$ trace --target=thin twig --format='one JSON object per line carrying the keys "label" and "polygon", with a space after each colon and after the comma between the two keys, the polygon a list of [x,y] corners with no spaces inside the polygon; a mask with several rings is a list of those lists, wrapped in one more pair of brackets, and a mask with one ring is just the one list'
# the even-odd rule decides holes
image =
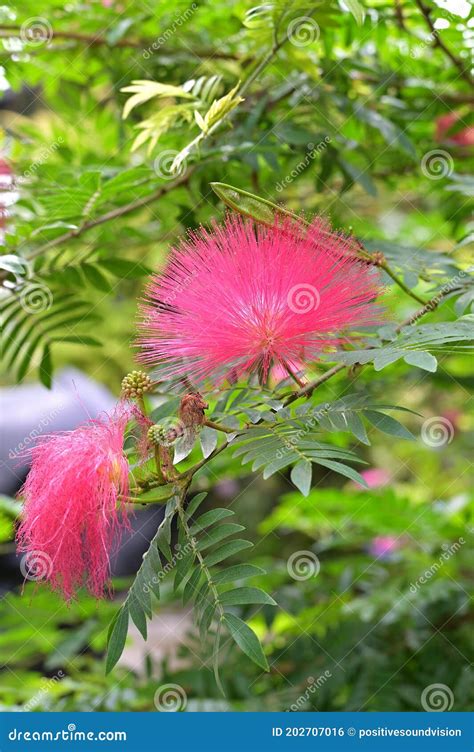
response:
{"label": "thin twig", "polygon": [[177,187],[186,184],[189,180],[192,173],[192,168],[189,168],[185,175],[182,175],[166,185],[161,187],[152,193],[140,198],[125,205],[116,208],[98,217],[86,222],[77,229],[69,231],[59,236],[36,248],[29,254],[28,259],[32,259],[61,244],[68,241],[80,237],[85,231],[132,212],[147,205],[156,201]]}
{"label": "thin twig", "polygon": [[[288,396],[284,402],[285,406],[293,402],[302,397],[309,396],[321,385],[349,366],[342,363],[333,367],[316,379],[310,382],[298,391]],[[398,325],[395,330],[398,335],[404,328],[412,325],[423,316],[427,313],[435,310],[446,296],[453,293],[456,289],[450,289],[445,292],[441,292],[425,303],[422,308],[417,311]],[[366,350],[375,349],[372,347],[367,347]],[[368,364],[360,364],[361,367]]]}
{"label": "thin twig", "polygon": [[435,27],[431,17],[431,10],[420,0],[415,0],[416,4],[420,10],[430,30],[433,41],[433,46],[441,49],[459,71],[463,79],[472,86],[473,80],[468,69],[460,57],[459,59],[442,41],[439,31]]}

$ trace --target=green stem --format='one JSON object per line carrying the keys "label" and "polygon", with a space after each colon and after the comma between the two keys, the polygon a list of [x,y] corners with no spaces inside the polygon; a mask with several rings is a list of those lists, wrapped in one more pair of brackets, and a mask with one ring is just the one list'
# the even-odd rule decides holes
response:
{"label": "green stem", "polygon": [[398,286],[408,295],[422,305],[426,305],[426,301],[420,297],[406,286],[404,282],[398,277],[388,264],[386,260],[384,260],[379,263],[375,264],[385,271]]}
{"label": "green stem", "polygon": [[294,372],[286,361],[282,361],[282,363],[285,369],[289,375],[302,390],[305,386],[307,384],[299,378],[297,374],[297,373]]}
{"label": "green stem", "polygon": [[227,434],[235,433],[235,428],[231,428],[226,426],[207,419],[204,422],[204,426],[223,432]]}

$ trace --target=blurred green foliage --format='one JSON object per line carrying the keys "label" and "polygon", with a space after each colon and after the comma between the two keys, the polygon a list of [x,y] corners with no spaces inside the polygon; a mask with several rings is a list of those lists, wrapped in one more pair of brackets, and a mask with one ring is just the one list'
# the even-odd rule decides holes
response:
{"label": "blurred green foliage", "polygon": [[[351,2],[352,14],[333,0],[265,4],[254,9],[249,2],[200,3],[71,2],[24,0],[0,8],[1,66],[9,85],[2,108],[3,154],[14,173],[17,191],[5,229],[1,303],[6,324],[4,383],[39,377],[49,385],[54,368],[72,362],[118,393],[121,377],[132,367],[135,305],[148,269],[162,265],[171,244],[188,229],[222,215],[224,209],[208,184],[218,180],[248,190],[298,212],[328,214],[336,226],[353,232],[370,251],[382,251],[406,286],[427,299],[454,285],[441,306],[427,316],[426,324],[454,322],[470,309],[473,297],[465,277],[472,246],[472,118],[469,68],[473,45],[472,21],[432,2]],[[366,426],[370,445],[328,418],[324,435],[337,448],[356,451],[369,467],[387,472],[388,486],[366,491],[318,465],[309,497],[295,494],[287,469],[263,483],[227,452],[196,476],[196,490],[212,490],[206,508],[232,503],[254,544],[246,560],[268,572],[252,581],[272,594],[280,608],[236,607],[259,634],[272,670],[266,675],[226,641],[220,661],[225,698],[220,694],[194,631],[176,655],[159,659],[133,634],[141,657],[132,671],[125,662],[106,678],[103,667],[108,623],[117,612],[118,600],[97,604],[84,594],[68,607],[42,586],[29,583],[22,595],[17,587],[0,600],[1,707],[36,710],[155,710],[154,693],[165,682],[179,683],[188,695],[187,709],[298,710],[420,710],[424,688],[439,682],[451,688],[454,711],[472,708],[472,615],[467,606],[472,574],[469,498],[472,417],[466,403],[474,381],[464,349],[440,346],[436,373],[414,368],[401,359],[382,370],[351,371],[321,386],[309,408],[360,394],[372,404],[401,405],[415,412],[397,416],[416,440],[407,441]],[[163,109],[162,99],[151,98],[122,117],[133,80],[187,87],[195,93],[194,120]],[[201,123],[214,99],[224,97],[262,65],[259,73],[221,125],[187,153],[182,168],[171,174],[172,162],[203,133]],[[398,323],[414,312],[414,302],[386,278],[388,319]],[[450,439],[430,447],[419,432],[428,417],[442,417],[452,428]],[[315,576],[296,580],[287,570],[291,555],[303,551],[321,566]],[[2,499],[0,510],[1,553],[11,553],[12,524],[19,508]],[[131,149],[143,122],[156,117],[160,133],[151,149]],[[31,284],[48,303],[33,312],[18,303]],[[158,613],[181,608],[170,586],[164,586]],[[155,406],[162,416],[177,410],[166,385]],[[115,583],[120,599],[131,583],[122,581]],[[37,37],[31,19],[41,19]],[[211,401],[219,419],[219,401]]]}

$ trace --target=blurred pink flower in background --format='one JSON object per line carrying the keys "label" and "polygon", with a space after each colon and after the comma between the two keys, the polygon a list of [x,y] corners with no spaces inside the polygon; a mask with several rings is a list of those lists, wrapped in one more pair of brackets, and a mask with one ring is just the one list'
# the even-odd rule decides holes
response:
{"label": "blurred pink flower in background", "polygon": [[437,118],[435,126],[435,138],[438,142],[460,146],[470,146],[474,145],[474,126],[468,126],[458,129],[454,128],[455,124],[462,118],[459,112],[451,112]]}
{"label": "blurred pink flower in background", "polygon": [[[390,481],[390,475],[387,470],[380,468],[372,468],[361,471],[360,473],[367,485],[369,489],[374,489],[386,486]],[[350,486],[360,489],[365,490],[365,487],[358,483],[353,482]]]}
{"label": "blurred pink flower in background", "polygon": [[400,548],[401,544],[395,536],[377,536],[372,539],[368,548],[368,552],[373,556],[377,558],[381,558],[386,557]]}
{"label": "blurred pink flower in background", "polygon": [[17,534],[18,552],[25,552],[20,569],[28,580],[47,579],[55,590],[62,592],[66,600],[70,600],[85,581],[90,592],[97,597],[102,597],[110,574],[109,556],[115,533],[121,528],[130,527],[125,513],[125,497],[129,495],[128,464],[123,452],[124,431],[128,418],[128,410],[121,407],[112,415],[93,421],[75,430],[42,437],[31,451],[31,468],[21,492],[25,500],[22,521]]}

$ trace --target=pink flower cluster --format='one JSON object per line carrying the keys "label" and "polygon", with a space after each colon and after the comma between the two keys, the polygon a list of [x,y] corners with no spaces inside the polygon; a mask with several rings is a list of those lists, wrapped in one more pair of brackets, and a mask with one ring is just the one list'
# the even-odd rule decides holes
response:
{"label": "pink flower cluster", "polygon": [[300,361],[315,360],[324,350],[344,342],[348,331],[380,322],[381,313],[373,301],[381,291],[379,274],[357,257],[358,248],[356,240],[331,231],[325,220],[317,218],[307,227],[293,220],[278,222],[269,228],[230,215],[223,225],[194,233],[175,251],[163,273],[154,276],[148,286],[139,324],[142,359],[146,364],[164,366],[162,374],[166,376],[186,376],[199,382],[209,378],[218,384],[230,374],[241,376],[244,372],[259,369],[266,375],[273,364],[297,370]]}
{"label": "pink flower cluster", "polygon": [[123,453],[124,433],[129,411],[120,407],[113,416],[91,422],[75,430],[41,438],[31,452],[31,468],[21,493],[25,500],[23,519],[17,534],[18,550],[33,560],[37,557],[43,562],[44,575],[54,589],[62,592],[66,600],[70,600],[80,586],[86,583],[90,592],[98,597],[102,596],[110,575],[109,554],[117,531],[128,525],[124,505],[129,493],[127,461]]}

